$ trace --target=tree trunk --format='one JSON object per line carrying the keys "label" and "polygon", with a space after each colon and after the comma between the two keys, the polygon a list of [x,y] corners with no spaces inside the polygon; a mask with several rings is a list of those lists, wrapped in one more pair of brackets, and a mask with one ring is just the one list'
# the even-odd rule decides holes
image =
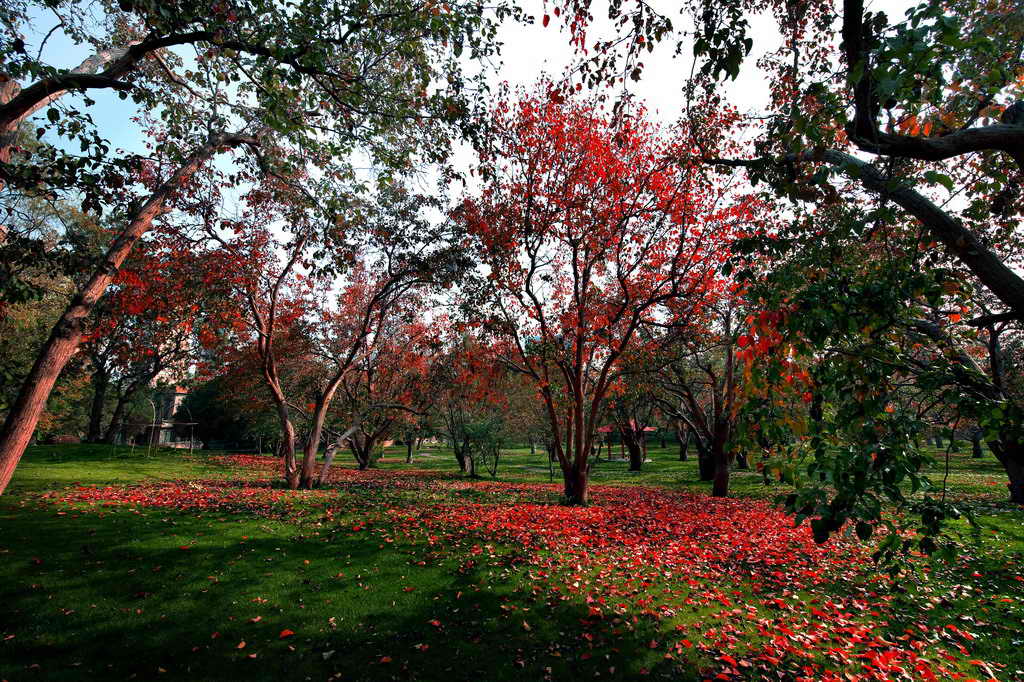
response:
{"label": "tree trunk", "polygon": [[982,440],[983,432],[981,429],[976,429],[971,432],[972,450],[972,459],[981,459],[983,456]]}
{"label": "tree trunk", "polygon": [[709,446],[698,439],[697,443],[698,459],[698,467],[699,479],[702,481],[711,481],[715,479],[716,464]]}
{"label": "tree trunk", "polygon": [[321,468],[317,482],[318,487],[321,487],[326,484],[328,477],[330,467],[337,451],[341,445],[340,441],[336,441],[329,444],[326,449],[325,452],[324,462]]}
{"label": "tree trunk", "polygon": [[1016,443],[1011,437],[1006,439],[1007,445],[1000,441],[992,441],[988,443],[990,449],[1003,466],[1008,478],[1008,486],[1010,502],[1024,505],[1024,447]]}
{"label": "tree trunk", "polygon": [[5,490],[29,442],[55,383],[81,342],[84,323],[141,236],[150,230],[154,221],[164,210],[166,202],[187,183],[192,174],[221,148],[256,141],[234,135],[218,134],[200,147],[162,184],[154,191],[112,243],[86,283],[74,297],[53,328],[48,339],[41,349],[31,370],[25,379],[0,431],[0,495]]}
{"label": "tree trunk", "polygon": [[688,452],[690,437],[690,432],[688,428],[685,428],[680,425],[676,430],[677,438],[679,442],[679,461],[687,461],[688,457]]}
{"label": "tree trunk", "polygon": [[109,381],[109,376],[104,370],[97,370],[92,374],[93,397],[90,409],[89,422],[86,442],[93,443],[100,442],[102,437],[102,427],[103,415]]}
{"label": "tree trunk", "polygon": [[376,437],[365,434],[355,434],[349,440],[352,451],[357,461],[359,470],[366,470],[375,467],[375,459],[373,454],[373,450],[376,443]]}
{"label": "tree trunk", "polygon": [[729,454],[724,446],[724,443],[715,443],[712,448],[713,452],[711,458],[714,464],[713,486],[712,495],[715,497],[727,497],[729,484],[730,468]]}
{"label": "tree trunk", "polygon": [[278,406],[280,426],[282,431],[281,453],[284,463],[284,476],[287,487],[292,490],[298,489],[300,482],[300,473],[297,465],[295,444],[296,434],[287,412],[287,408],[283,403]]}
{"label": "tree trunk", "polygon": [[737,451],[735,458],[738,469],[743,470],[749,470],[749,465],[746,453],[742,451]]}
{"label": "tree trunk", "polygon": [[128,400],[127,394],[119,396],[112,415],[111,420],[107,428],[103,437],[103,442],[110,444],[114,443],[117,435],[121,428],[124,417],[124,413]]}
{"label": "tree trunk", "polygon": [[286,431],[282,443],[282,452],[284,463],[284,476],[287,487],[292,490],[298,490],[300,482],[300,473],[296,457],[295,438],[294,427],[291,427],[291,432]]}
{"label": "tree trunk", "polygon": [[528,438],[529,446],[531,455],[536,455],[536,444],[534,439],[531,434]]}
{"label": "tree trunk", "polygon": [[407,438],[406,441],[407,450],[406,463],[409,464],[413,463],[414,447],[414,439],[411,438]]}
{"label": "tree trunk", "polygon": [[583,506],[588,504],[589,498],[589,486],[588,473],[586,469],[578,470],[573,466],[567,471],[563,472],[564,480],[564,488],[566,503],[570,505],[576,505]]}
{"label": "tree trunk", "polygon": [[820,429],[824,418],[823,405],[823,397],[820,391],[815,391],[812,397],[812,401],[809,410],[809,415],[811,419]]}
{"label": "tree trunk", "polygon": [[620,435],[629,455],[629,471],[641,471],[644,459],[642,446],[636,434],[631,430],[621,430]]}
{"label": "tree trunk", "polygon": [[358,469],[361,470],[367,470],[370,466],[370,453],[369,449],[365,447],[363,438],[359,437],[350,438],[350,448],[356,460]]}
{"label": "tree trunk", "polygon": [[467,459],[463,450],[461,447],[453,447],[454,454],[460,469],[460,472],[465,473],[467,470]]}
{"label": "tree trunk", "polygon": [[300,475],[300,488],[305,489],[312,489],[316,478],[316,460],[322,435],[328,407],[333,396],[334,388],[330,388],[319,398],[312,416],[312,422],[303,451],[303,457]]}

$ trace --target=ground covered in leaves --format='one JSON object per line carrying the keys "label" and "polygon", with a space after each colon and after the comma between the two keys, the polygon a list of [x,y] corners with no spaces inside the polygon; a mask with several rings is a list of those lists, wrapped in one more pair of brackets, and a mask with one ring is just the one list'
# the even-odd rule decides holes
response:
{"label": "ground covered in leaves", "polygon": [[596,485],[589,508],[559,506],[557,485],[524,474],[493,482],[462,478],[439,456],[406,466],[390,458],[379,471],[336,470],[327,489],[295,493],[277,487],[277,460],[249,455],[119,454],[85,448],[56,454],[41,448],[32,454],[0,506],[0,679],[423,679],[808,679],[1024,679],[1024,580],[1021,576],[1022,514],[1006,508],[983,519],[981,537],[966,543],[955,565],[936,567],[923,560],[896,587],[874,569],[865,546],[845,537],[820,546],[765,499],[717,499],[686,485]]}

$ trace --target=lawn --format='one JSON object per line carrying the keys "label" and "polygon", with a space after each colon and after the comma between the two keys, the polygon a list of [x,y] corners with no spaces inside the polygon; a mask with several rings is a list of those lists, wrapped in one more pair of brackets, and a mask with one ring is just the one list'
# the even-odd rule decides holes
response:
{"label": "lawn", "polygon": [[517,449],[503,458],[498,480],[463,478],[447,450],[429,449],[407,465],[399,447],[387,452],[378,469],[360,473],[344,461],[325,490],[293,493],[277,487],[277,460],[270,457],[82,446],[42,446],[30,449],[0,507],[0,680],[137,679],[486,680],[599,679],[1024,679],[1024,528],[1022,511],[1003,506],[1000,473],[990,454],[979,463],[957,454],[949,460],[948,491],[980,512],[981,534],[966,534],[955,565],[933,566],[921,558],[912,574],[894,587],[874,571],[867,548],[842,536],[821,547],[769,503],[776,490],[765,487],[756,472],[737,472],[731,500],[713,500],[691,461],[679,463],[674,450],[654,448],[643,472],[628,472],[623,461],[603,461],[595,467],[592,506],[562,508],[544,456]]}

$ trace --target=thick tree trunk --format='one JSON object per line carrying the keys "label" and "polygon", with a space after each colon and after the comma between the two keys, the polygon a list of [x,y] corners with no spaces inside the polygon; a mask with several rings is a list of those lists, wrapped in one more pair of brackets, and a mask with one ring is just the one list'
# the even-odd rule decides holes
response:
{"label": "thick tree trunk", "polygon": [[1024,447],[1016,443],[1011,438],[1005,440],[1010,445],[1005,445],[1001,442],[993,441],[988,444],[993,453],[1003,466],[1008,478],[1008,484],[1009,498],[1012,503],[1024,505]]}
{"label": "thick tree trunk", "polygon": [[86,441],[90,443],[100,442],[102,435],[102,426],[103,416],[109,382],[109,376],[105,371],[97,370],[92,374],[93,397],[90,409],[89,421]]}
{"label": "thick tree trunk", "polygon": [[55,383],[68,362],[77,350],[82,338],[84,323],[137,242],[152,226],[153,222],[164,210],[166,202],[187,183],[192,174],[221,148],[255,141],[235,135],[219,134],[197,149],[163,184],[154,191],[111,244],[107,252],[86,283],[72,300],[53,328],[47,342],[43,345],[31,370],[27,375],[0,431],[0,495],[5,490],[29,442]]}
{"label": "thick tree trunk", "polygon": [[972,459],[981,459],[983,455],[982,441],[983,433],[982,429],[977,429],[971,432],[972,450]]}
{"label": "thick tree trunk", "polygon": [[350,443],[350,448],[356,460],[358,469],[361,470],[367,470],[370,466],[370,453],[362,444],[352,440]]}
{"label": "thick tree trunk", "polygon": [[312,489],[316,478],[316,460],[322,435],[328,407],[332,399],[336,383],[334,387],[330,387],[318,401],[312,416],[312,422],[308,437],[304,447],[302,465],[300,475],[300,488],[305,489]]}
{"label": "thick tree trunk", "polygon": [[375,467],[375,459],[373,455],[373,450],[376,443],[376,438],[363,434],[358,434],[349,439],[352,451],[355,457],[360,470],[366,470]]}
{"label": "thick tree trunk", "polygon": [[715,443],[712,447],[712,459],[714,463],[713,488],[712,493],[714,497],[727,497],[729,484],[730,470],[729,454],[726,450],[723,443]]}
{"label": "thick tree trunk", "polygon": [[815,391],[813,394],[809,410],[809,415],[812,421],[820,428],[824,418],[823,403],[823,397],[820,391]]}
{"label": "thick tree trunk", "polygon": [[699,479],[702,481],[711,481],[715,479],[716,465],[710,447],[699,440],[697,442]]}
{"label": "thick tree trunk", "polygon": [[566,503],[570,505],[587,505],[589,501],[589,486],[588,473],[586,469],[578,470],[573,466],[567,471],[563,472],[564,480],[564,490]]}
{"label": "thick tree trunk", "polygon": [[406,438],[406,444],[407,450],[406,463],[409,464],[413,463],[414,449],[414,439],[410,438]]}
{"label": "thick tree trunk", "polygon": [[641,471],[644,459],[644,455],[642,445],[635,432],[624,430],[620,432],[622,440],[626,447],[629,457],[629,471]]}
{"label": "thick tree trunk", "polygon": [[284,470],[284,477],[286,485],[292,489],[297,489],[298,485],[298,474],[295,457],[295,437],[294,430],[289,421],[286,428],[282,425],[283,434],[281,439],[276,448],[276,456],[283,460]]}
{"label": "thick tree trunk", "polygon": [[284,476],[287,487],[292,490],[298,489],[300,482],[300,472],[297,465],[295,444],[296,434],[287,412],[287,407],[283,404],[279,404],[278,409],[280,426],[282,431],[281,454],[284,466]]}

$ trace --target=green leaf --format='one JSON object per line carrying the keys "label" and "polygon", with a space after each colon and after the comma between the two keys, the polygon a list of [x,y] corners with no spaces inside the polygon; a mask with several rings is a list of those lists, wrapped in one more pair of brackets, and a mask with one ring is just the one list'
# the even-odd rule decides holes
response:
{"label": "green leaf", "polygon": [[930,182],[940,184],[950,191],[954,191],[954,181],[948,175],[930,170],[924,173],[924,178]]}

